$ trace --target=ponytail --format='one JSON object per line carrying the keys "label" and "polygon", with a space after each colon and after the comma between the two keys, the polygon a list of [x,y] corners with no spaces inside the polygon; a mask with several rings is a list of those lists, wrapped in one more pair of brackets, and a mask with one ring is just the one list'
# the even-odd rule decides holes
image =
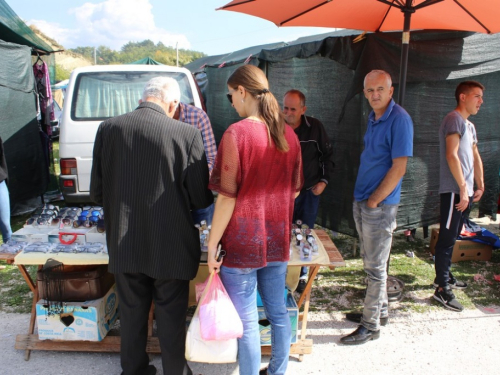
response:
{"label": "ponytail", "polygon": [[240,85],[244,87],[248,93],[252,95],[258,102],[258,107],[259,115],[264,121],[267,127],[270,141],[274,141],[277,149],[282,152],[286,152],[290,149],[285,136],[285,123],[283,115],[275,96],[268,90],[268,82],[266,76],[258,67],[251,65],[243,65],[234,71],[226,83],[232,87],[237,87]]}

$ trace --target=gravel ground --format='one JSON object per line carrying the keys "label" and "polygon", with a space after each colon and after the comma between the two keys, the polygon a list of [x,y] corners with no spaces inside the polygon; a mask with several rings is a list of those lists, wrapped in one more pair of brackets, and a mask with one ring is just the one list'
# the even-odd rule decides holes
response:
{"label": "gravel ground", "polygon": [[[356,328],[356,324],[345,321],[340,313],[327,314],[323,313],[309,313],[308,337],[314,340],[313,353],[305,356],[303,362],[298,362],[298,356],[291,356],[287,374],[347,374],[351,375],[364,374],[376,375],[381,374],[401,374],[478,375],[498,373],[500,366],[498,339],[500,328],[500,307],[467,310],[461,313],[444,310],[430,313],[414,313],[392,316],[388,325],[382,328],[380,339],[357,347],[339,345],[340,337],[351,332]],[[107,354],[64,352],[51,352],[33,351],[29,361],[24,361],[24,351],[14,349],[16,335],[25,332],[29,321],[29,314],[0,313],[0,374],[8,375],[101,374],[121,374],[119,354]],[[218,365],[190,363],[193,373],[207,375],[239,374],[237,364]],[[162,374],[160,355],[154,355],[152,363],[159,369],[158,374]],[[270,358],[263,357],[263,367]]]}
{"label": "gravel ground", "polygon": [[[358,326],[354,323],[346,321],[341,313],[309,312],[307,338],[314,341],[312,354],[304,355],[303,361],[299,363],[297,355],[291,355],[287,375],[319,374],[338,375],[414,375],[475,375],[498,374],[500,367],[499,347],[500,327],[500,307],[486,307],[479,307],[458,313],[443,309],[425,313],[400,313],[390,315],[390,323],[381,329],[381,339],[359,346],[344,346],[339,344],[340,337],[350,333]],[[24,360],[24,351],[14,349],[16,335],[26,333],[29,322],[29,314],[0,313],[0,375],[66,375],[121,374],[119,354],[109,353],[55,352],[32,351],[29,362]],[[220,365],[197,363],[190,363],[194,375],[235,375],[239,374],[237,364]],[[472,219],[479,224],[497,234],[500,214],[495,222],[489,218]],[[151,362],[158,368],[158,375],[163,374],[160,355],[154,355]],[[269,362],[269,357],[262,357],[262,368]],[[434,289],[429,288],[429,299]]]}

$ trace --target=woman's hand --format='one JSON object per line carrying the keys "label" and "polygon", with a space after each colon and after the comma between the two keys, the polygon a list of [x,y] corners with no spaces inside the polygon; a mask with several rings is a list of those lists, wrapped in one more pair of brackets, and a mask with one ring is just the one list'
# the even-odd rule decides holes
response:
{"label": "woman's hand", "polygon": [[220,267],[222,264],[222,259],[219,261],[216,260],[217,254],[217,248],[214,246],[209,246],[208,249],[208,255],[207,262],[209,273],[210,275],[214,270],[216,273],[220,272]]}

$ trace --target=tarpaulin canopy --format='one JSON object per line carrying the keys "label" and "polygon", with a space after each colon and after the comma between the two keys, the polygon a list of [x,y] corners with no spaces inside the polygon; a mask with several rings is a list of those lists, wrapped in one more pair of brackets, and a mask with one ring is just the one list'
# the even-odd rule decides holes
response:
{"label": "tarpaulin canopy", "polygon": [[22,45],[29,46],[43,52],[49,53],[54,51],[51,47],[37,36],[17,15],[4,0],[0,0],[0,38],[5,41]]}
{"label": "tarpaulin canopy", "polygon": [[[412,228],[438,223],[439,214],[439,147],[438,130],[443,117],[456,106],[454,91],[460,81],[473,79],[485,84],[484,103],[477,115],[469,118],[476,125],[479,141],[478,146],[483,160],[486,190],[479,207],[481,213],[496,215],[499,187],[500,141],[498,104],[500,100],[500,35],[487,35],[468,32],[421,32],[413,32],[410,48],[405,107],[414,120],[414,157],[409,161],[407,173],[403,181],[402,196],[398,217],[398,226]],[[285,44],[280,48],[253,47],[254,53],[249,62],[262,68],[267,74],[272,92],[281,103],[284,92],[292,88],[303,91],[307,99],[307,114],[322,120],[334,145],[336,169],[332,179],[322,195],[317,223],[343,233],[356,233],[352,216],[352,198],[368,115],[371,110],[362,93],[364,76],[373,69],[383,69],[389,72],[397,90],[401,47],[400,33],[368,33],[358,42],[354,42],[359,35],[319,37]],[[217,141],[230,124],[240,119],[225,97],[227,77],[246,60],[243,56],[248,54],[238,51],[231,54],[234,58],[229,61],[227,55],[204,67],[208,82],[207,109]],[[196,61],[186,67],[198,69],[200,64]],[[221,68],[221,59],[227,63]]]}
{"label": "tarpaulin canopy", "polygon": [[158,62],[150,57],[147,57],[130,63],[128,64],[134,64],[151,65],[163,65],[162,63]]}
{"label": "tarpaulin canopy", "polygon": [[8,183],[11,203],[14,213],[16,204],[41,195],[46,191],[48,183],[48,169],[42,147],[36,113],[34,89],[34,79],[30,47],[5,42],[0,40],[0,98],[0,135],[3,140],[9,175]]}

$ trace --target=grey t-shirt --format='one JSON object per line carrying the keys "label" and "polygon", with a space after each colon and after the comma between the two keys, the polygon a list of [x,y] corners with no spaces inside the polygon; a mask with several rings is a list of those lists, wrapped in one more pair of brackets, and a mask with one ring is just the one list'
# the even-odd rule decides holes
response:
{"label": "grey t-shirt", "polygon": [[458,134],[460,138],[458,153],[459,158],[466,183],[469,197],[474,195],[474,166],[473,145],[477,143],[477,137],[475,127],[470,121],[466,120],[456,111],[452,111],[446,115],[442,122],[439,132],[440,150],[440,184],[439,193],[455,193],[459,194],[460,190],[458,185],[450,170],[446,157],[446,136],[453,134]]}

